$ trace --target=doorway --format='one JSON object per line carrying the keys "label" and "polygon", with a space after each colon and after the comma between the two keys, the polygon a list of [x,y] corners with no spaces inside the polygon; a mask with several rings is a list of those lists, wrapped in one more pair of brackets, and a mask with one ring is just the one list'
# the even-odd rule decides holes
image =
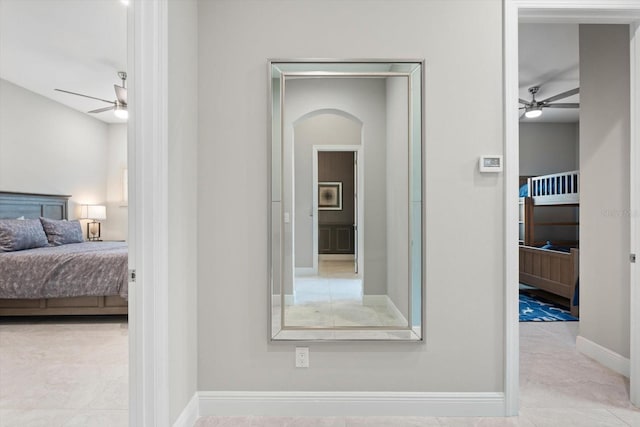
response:
{"label": "doorway", "polygon": [[[518,411],[518,370],[519,350],[518,325],[518,288],[512,285],[518,282],[517,231],[518,217],[516,196],[519,172],[518,161],[518,111],[517,107],[518,91],[518,24],[522,18],[529,22],[617,23],[622,24],[631,24],[631,126],[631,209],[637,208],[638,204],[635,164],[638,164],[637,139],[637,128],[638,118],[637,104],[640,97],[637,83],[638,51],[638,22],[640,18],[640,5],[613,6],[604,1],[598,4],[577,1],[559,6],[546,1],[525,2],[514,0],[505,3],[505,114],[506,144],[505,148],[506,168],[505,181],[506,201],[506,265],[506,350],[505,393],[506,415],[516,415]],[[638,405],[639,387],[636,374],[638,367],[637,336],[638,332],[635,319],[638,313],[638,298],[633,285],[638,282],[637,273],[631,263],[630,358],[631,403]],[[631,215],[631,252],[634,253],[638,240],[637,218]]]}
{"label": "doorway", "polygon": [[314,222],[314,265],[318,266],[318,275],[337,269],[346,273],[358,274],[358,165],[358,150],[341,150],[337,151],[319,150],[314,150],[314,178],[313,185],[317,195],[314,199],[314,208],[313,217],[318,220]]}

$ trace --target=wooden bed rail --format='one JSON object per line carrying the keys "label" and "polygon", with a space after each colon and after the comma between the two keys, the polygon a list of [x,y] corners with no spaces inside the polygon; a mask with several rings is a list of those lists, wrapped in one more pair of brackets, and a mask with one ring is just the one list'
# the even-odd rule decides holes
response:
{"label": "wooden bed rail", "polygon": [[579,171],[571,171],[528,178],[528,190],[529,196],[533,198],[535,205],[579,204]]}
{"label": "wooden bed rail", "polygon": [[579,275],[579,249],[573,247],[569,253],[525,246],[519,246],[520,277],[520,283],[526,284],[564,298],[573,315],[578,316],[578,306],[573,304]]}

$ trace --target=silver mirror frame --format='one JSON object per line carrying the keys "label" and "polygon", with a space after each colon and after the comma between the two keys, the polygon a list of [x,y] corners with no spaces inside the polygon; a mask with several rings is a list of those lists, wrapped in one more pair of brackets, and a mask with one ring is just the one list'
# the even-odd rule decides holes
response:
{"label": "silver mirror frame", "polygon": [[[377,341],[400,342],[424,342],[426,313],[425,282],[425,239],[424,130],[424,59],[357,59],[353,60],[333,59],[270,59],[268,63],[268,210],[269,235],[268,240],[268,336],[270,341],[278,342],[289,341],[299,342],[312,341]],[[410,238],[409,259],[408,308],[409,318],[407,327],[382,326],[334,327],[330,328],[289,326],[283,328],[285,305],[282,278],[284,251],[281,207],[282,191],[282,161],[284,80],[286,76],[295,77],[369,77],[408,76],[408,87],[409,181],[409,192],[415,194],[409,197],[409,237],[418,230],[419,234],[417,241]],[[274,248],[279,251],[280,266],[274,266]],[[386,65],[407,71],[379,71]],[[280,291],[279,301],[274,301],[274,288]],[[419,118],[419,131],[415,131],[414,120]],[[420,265],[418,273],[412,266],[417,260]],[[412,313],[419,313],[419,322],[412,318]],[[419,209],[419,219],[411,219]],[[411,156],[412,150],[419,151],[419,155]],[[411,188],[414,181],[419,188]],[[277,88],[273,82],[277,78]],[[419,88],[414,88],[417,81]]]}

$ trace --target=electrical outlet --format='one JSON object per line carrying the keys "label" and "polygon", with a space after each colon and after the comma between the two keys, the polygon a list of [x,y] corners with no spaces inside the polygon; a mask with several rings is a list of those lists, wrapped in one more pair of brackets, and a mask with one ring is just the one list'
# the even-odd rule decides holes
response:
{"label": "electrical outlet", "polygon": [[295,350],[295,366],[298,368],[308,368],[309,366],[309,348],[307,347],[296,347]]}

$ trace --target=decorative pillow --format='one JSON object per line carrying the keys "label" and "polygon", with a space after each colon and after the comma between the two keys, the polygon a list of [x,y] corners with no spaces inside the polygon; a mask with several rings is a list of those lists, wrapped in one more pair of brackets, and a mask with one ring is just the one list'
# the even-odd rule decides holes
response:
{"label": "decorative pillow", "polygon": [[47,237],[49,244],[56,246],[72,243],[80,243],[84,241],[81,226],[78,220],[69,221],[65,220],[56,220],[39,217]]}
{"label": "decorative pillow", "polygon": [[35,219],[0,219],[0,252],[8,252],[48,246],[47,237],[39,220]]}

